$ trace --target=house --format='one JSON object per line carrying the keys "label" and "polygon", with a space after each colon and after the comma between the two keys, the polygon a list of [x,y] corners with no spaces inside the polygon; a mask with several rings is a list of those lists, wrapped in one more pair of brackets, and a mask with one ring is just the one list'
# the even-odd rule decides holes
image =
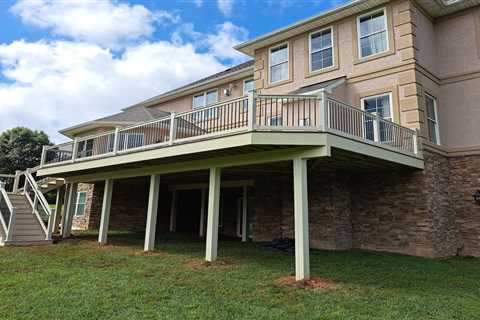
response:
{"label": "house", "polygon": [[[480,0],[358,0],[238,45],[236,49],[251,57],[250,61],[124,109],[118,114],[74,126],[60,131],[73,140],[63,144],[45,148],[37,176],[64,179],[65,185],[58,188],[58,209],[64,203],[61,233],[68,238],[72,228],[99,228],[99,243],[107,243],[108,228],[124,228],[145,231],[145,251],[153,250],[156,233],[181,232],[206,238],[206,260],[215,261],[220,237],[230,237],[245,241],[267,241],[281,237],[295,238],[296,279],[309,278],[309,248],[336,250],[362,249],[386,251],[426,257],[439,258],[457,255],[480,256],[480,206],[473,196],[480,186]],[[45,228],[48,238],[59,222],[60,209]]]}

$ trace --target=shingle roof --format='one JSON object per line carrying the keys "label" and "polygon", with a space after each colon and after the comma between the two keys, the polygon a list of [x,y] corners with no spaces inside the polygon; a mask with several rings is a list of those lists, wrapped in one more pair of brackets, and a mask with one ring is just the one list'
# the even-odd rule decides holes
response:
{"label": "shingle roof", "polygon": [[119,113],[114,114],[109,116],[93,120],[93,122],[144,122],[155,119],[167,116],[171,113],[164,111],[156,109],[149,109],[145,107],[139,106],[135,107],[129,108]]}

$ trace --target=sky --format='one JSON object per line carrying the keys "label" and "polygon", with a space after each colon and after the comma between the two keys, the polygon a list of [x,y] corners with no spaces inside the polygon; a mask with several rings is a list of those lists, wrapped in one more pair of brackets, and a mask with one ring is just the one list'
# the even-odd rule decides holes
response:
{"label": "sky", "polygon": [[128,1],[112,0],[0,0],[0,132],[16,126],[25,126],[35,130],[44,130],[54,143],[68,140],[57,131],[76,124],[119,112],[123,108],[245,61],[251,58],[234,50],[233,46],[347,2],[347,0],[134,0]]}

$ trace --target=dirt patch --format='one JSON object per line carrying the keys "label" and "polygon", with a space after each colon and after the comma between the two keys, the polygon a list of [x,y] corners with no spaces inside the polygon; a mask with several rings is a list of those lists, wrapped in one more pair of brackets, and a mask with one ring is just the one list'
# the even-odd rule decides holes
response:
{"label": "dirt patch", "polygon": [[147,251],[149,252],[141,251],[136,251],[131,255],[136,256],[143,256],[147,257],[156,256],[165,256],[169,255],[165,252],[159,251]]}
{"label": "dirt patch", "polygon": [[219,260],[212,262],[208,262],[201,259],[193,259],[185,262],[184,265],[189,268],[193,269],[208,268],[229,268],[234,266],[235,264],[233,261],[229,260]]}
{"label": "dirt patch", "polygon": [[324,289],[331,289],[335,287],[336,283],[329,279],[318,277],[312,277],[308,280],[296,281],[295,276],[284,276],[276,280],[277,284],[281,285],[294,287],[301,288]]}

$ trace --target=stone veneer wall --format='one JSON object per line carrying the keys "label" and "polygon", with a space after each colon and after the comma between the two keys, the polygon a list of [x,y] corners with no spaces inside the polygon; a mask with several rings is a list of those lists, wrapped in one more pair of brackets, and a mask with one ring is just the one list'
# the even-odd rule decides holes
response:
{"label": "stone veneer wall", "polygon": [[[335,250],[362,249],[394,252],[411,255],[441,258],[458,254],[480,256],[480,206],[473,201],[472,195],[480,186],[480,155],[449,158],[436,152],[424,150],[426,170],[381,171],[373,173],[350,173],[320,170],[322,165],[313,161],[309,165],[309,210],[311,248]],[[243,179],[255,179],[255,185],[249,189],[249,223],[250,235],[253,241],[267,241],[281,237],[294,238],[293,191],[291,174],[267,174],[243,175]],[[114,186],[110,229],[144,230],[148,192],[148,181],[139,179],[117,181]],[[80,189],[89,190],[87,212],[85,219],[75,218],[76,224],[98,229],[100,218],[103,193],[103,182],[92,185],[80,185]],[[165,185],[160,196],[160,211],[168,214],[159,214],[159,233],[168,230],[170,195]]]}
{"label": "stone veneer wall", "polygon": [[450,196],[452,208],[456,213],[456,224],[459,235],[460,245],[459,254],[469,256],[480,256],[480,205],[473,200],[473,193],[480,189],[480,155],[473,155],[469,156],[464,156],[454,157],[450,159]]}

